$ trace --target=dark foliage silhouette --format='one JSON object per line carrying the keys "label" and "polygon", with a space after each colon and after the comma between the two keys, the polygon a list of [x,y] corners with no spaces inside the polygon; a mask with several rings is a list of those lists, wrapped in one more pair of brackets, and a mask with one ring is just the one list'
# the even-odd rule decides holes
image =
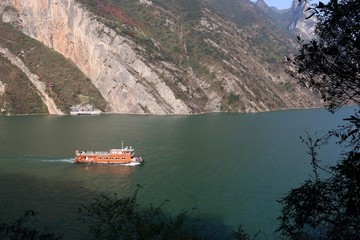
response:
{"label": "dark foliage silhouette", "polygon": [[[308,145],[314,176],[299,187],[291,190],[288,194],[279,201],[282,205],[282,213],[279,218],[280,224],[278,231],[284,236],[290,239],[359,239],[360,233],[360,139],[360,112],[358,108],[353,115],[346,119],[344,125],[330,131],[322,137],[308,135],[303,141]],[[295,77],[305,86],[319,92],[327,108],[333,112],[348,103],[352,103],[358,106],[360,99],[360,73],[359,69],[360,57],[360,41],[359,37],[360,29],[360,2],[356,0],[331,0],[327,5],[320,2],[309,9],[319,20],[316,29],[317,38],[309,42],[303,42],[299,39],[302,46],[297,56],[288,58],[289,73]],[[319,148],[333,139],[342,150],[338,163],[334,166],[328,168],[322,167],[318,152]]]}
{"label": "dark foliage silhouette", "polygon": [[302,85],[313,89],[319,92],[326,105],[331,111],[335,110],[349,102],[360,103],[360,72],[359,67],[360,45],[360,16],[359,12],[360,6],[360,1],[356,0],[332,0],[327,4],[320,3],[308,10],[313,12],[319,21],[316,27],[316,31],[317,38],[307,42],[299,39],[302,46],[297,56],[288,58],[289,67],[288,70],[290,74],[299,80]]}
{"label": "dark foliage silhouette", "polygon": [[33,210],[26,210],[21,217],[14,221],[4,223],[0,221],[0,239],[17,240],[57,240],[61,239],[61,236],[56,234],[52,232],[42,231],[38,230],[34,225],[35,218],[36,214]]}
{"label": "dark foliage silhouette", "polygon": [[191,239],[195,240],[200,239],[231,239],[246,240],[251,237],[240,227],[235,231],[227,227],[220,222],[215,222],[212,226],[198,218],[192,217],[192,213],[196,210],[188,211],[181,211],[181,213],[174,217],[163,211],[163,207],[166,202],[157,207],[151,206],[147,209],[141,209],[137,201],[138,191],[142,188],[139,186],[133,195],[119,198],[115,193],[112,197],[103,195],[99,198],[97,198],[89,205],[84,205],[79,208],[80,215],[80,219],[88,224],[91,235],[96,239],[109,239],[113,240],[122,239],[145,239],[149,240],[154,239],[158,240],[177,239]]}

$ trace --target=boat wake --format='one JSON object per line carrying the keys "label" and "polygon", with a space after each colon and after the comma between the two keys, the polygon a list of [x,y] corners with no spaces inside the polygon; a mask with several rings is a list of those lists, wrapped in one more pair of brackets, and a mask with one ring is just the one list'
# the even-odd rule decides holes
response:
{"label": "boat wake", "polygon": [[55,163],[62,162],[70,163],[74,163],[74,162],[73,158],[68,158],[66,159],[45,159],[41,161],[46,162],[51,162]]}
{"label": "boat wake", "polygon": [[123,164],[121,165],[128,166],[136,166],[142,164],[138,162],[133,162],[131,163]]}

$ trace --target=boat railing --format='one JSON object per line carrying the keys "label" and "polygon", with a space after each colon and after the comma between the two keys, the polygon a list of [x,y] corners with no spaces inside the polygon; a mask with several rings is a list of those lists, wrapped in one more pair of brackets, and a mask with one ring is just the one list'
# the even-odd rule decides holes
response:
{"label": "boat railing", "polygon": [[80,155],[84,156],[95,155],[103,155],[116,154],[120,154],[129,153],[133,156],[135,154],[135,150],[131,148],[126,149],[126,148],[122,149],[112,149],[108,151],[77,151],[77,154]]}

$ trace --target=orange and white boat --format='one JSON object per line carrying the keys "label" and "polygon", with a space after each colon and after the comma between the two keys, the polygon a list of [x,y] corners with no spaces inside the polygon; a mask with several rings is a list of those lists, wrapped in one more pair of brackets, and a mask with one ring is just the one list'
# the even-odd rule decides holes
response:
{"label": "orange and white boat", "polygon": [[123,147],[120,149],[112,149],[108,151],[80,151],[76,150],[75,153],[75,157],[74,162],[77,163],[84,163],[105,164],[116,164],[137,165],[142,163],[145,161],[139,156],[135,156],[135,150],[131,147]]}

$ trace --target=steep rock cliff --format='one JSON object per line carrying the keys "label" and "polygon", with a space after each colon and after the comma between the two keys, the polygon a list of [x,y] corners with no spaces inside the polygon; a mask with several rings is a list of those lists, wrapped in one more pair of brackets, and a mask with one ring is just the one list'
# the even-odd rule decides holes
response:
{"label": "steep rock cliff", "polygon": [[312,39],[315,35],[314,31],[317,21],[315,16],[309,17],[311,15],[311,11],[308,10],[311,6],[310,2],[306,0],[305,1],[293,0],[290,8],[288,9],[279,10],[274,7],[270,7],[262,0],[257,0],[255,5],[261,9],[276,21],[282,26],[288,30],[296,35],[306,39]]}
{"label": "steep rock cliff", "polygon": [[290,22],[287,28],[304,38],[312,39],[315,35],[315,26],[317,22],[315,17],[307,18],[311,15],[311,11],[308,11],[310,5],[309,1],[305,1],[301,2],[298,0],[293,0],[292,5],[290,9]]}
{"label": "steep rock cliff", "polygon": [[[155,4],[149,0],[134,1],[118,0],[119,4],[111,5],[105,0],[88,1],[82,0],[83,5],[74,0],[5,0],[0,3],[0,14],[2,21],[13,23],[26,34],[52,48],[74,62],[79,69],[88,76],[108,103],[111,112],[128,113],[179,114],[220,111],[240,111],[244,112],[265,111],[277,109],[309,107],[318,104],[318,99],[310,93],[296,85],[293,79],[286,75],[278,64],[290,43],[282,40],[278,33],[269,32],[272,26],[265,27],[268,19],[263,20],[258,16],[243,24],[236,24],[216,13],[201,1],[190,1],[190,7],[186,5],[188,1],[159,1]],[[245,3],[245,7],[251,9],[242,11],[252,13],[251,4]],[[247,1],[234,2],[230,4],[236,4]]]}
{"label": "steep rock cliff", "polygon": [[4,10],[3,21],[16,22],[23,32],[59,52],[74,62],[92,81],[108,102],[112,112],[129,113],[144,113],[145,109],[150,113],[159,114],[168,114],[173,113],[186,114],[190,111],[181,100],[176,99],[173,93],[152,69],[147,66],[139,55],[133,51],[133,43],[122,37],[109,28],[94,20],[95,16],[73,0],[45,0],[35,1],[27,0],[23,1],[7,0],[2,3]]}

